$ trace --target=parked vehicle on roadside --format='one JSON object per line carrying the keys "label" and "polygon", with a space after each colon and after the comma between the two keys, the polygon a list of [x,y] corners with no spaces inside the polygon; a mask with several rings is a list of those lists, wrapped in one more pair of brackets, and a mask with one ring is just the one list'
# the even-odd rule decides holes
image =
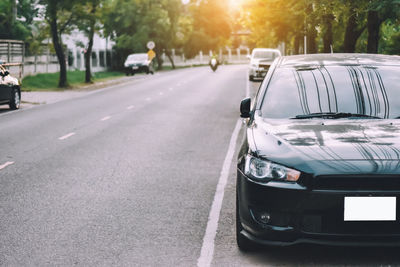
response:
{"label": "parked vehicle on roadside", "polygon": [[274,62],[264,80],[252,105],[250,98],[244,99],[240,105],[241,117],[247,118],[246,136],[238,155],[236,207],[236,234],[238,247],[244,251],[253,249],[258,245],[269,245],[284,246],[302,243],[361,246],[400,246],[400,187],[400,56],[353,54],[316,54],[280,57]]}
{"label": "parked vehicle on roadside", "polygon": [[21,100],[21,93],[20,84],[19,80],[11,76],[8,70],[6,70],[1,64],[0,66],[0,105],[7,104],[9,105],[10,109],[19,109]]}
{"label": "parked vehicle on roadside", "polygon": [[143,72],[147,74],[154,74],[154,71],[152,65],[152,60],[149,60],[148,55],[145,53],[137,53],[133,54],[130,54],[127,58],[124,64],[126,74],[129,75],[134,75],[135,73],[139,73]]}
{"label": "parked vehicle on roadside", "polygon": [[278,57],[281,56],[281,52],[277,49],[263,48],[255,48],[252,52],[251,56],[249,56],[250,61],[249,74],[249,81],[253,81],[257,79],[263,80],[265,76],[274,60]]}

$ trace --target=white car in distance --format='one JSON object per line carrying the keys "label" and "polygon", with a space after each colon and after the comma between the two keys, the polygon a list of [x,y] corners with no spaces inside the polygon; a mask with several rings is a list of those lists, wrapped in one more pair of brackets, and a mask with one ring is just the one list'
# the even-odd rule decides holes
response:
{"label": "white car in distance", "polygon": [[263,80],[269,68],[273,62],[277,57],[281,56],[281,52],[277,49],[265,48],[257,48],[253,49],[252,54],[247,57],[250,59],[249,78],[250,81],[255,81],[253,80],[258,79]]}

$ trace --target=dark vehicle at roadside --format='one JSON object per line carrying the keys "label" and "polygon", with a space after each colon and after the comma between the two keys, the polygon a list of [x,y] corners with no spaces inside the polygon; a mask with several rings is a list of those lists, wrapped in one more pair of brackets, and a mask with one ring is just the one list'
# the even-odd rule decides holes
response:
{"label": "dark vehicle at roadside", "polygon": [[0,105],[8,104],[11,110],[12,109],[19,109],[20,105],[21,97],[20,84],[18,80],[10,75],[9,71],[5,69],[1,64],[0,66]]}
{"label": "dark vehicle at roadside", "polygon": [[400,180],[400,56],[352,54],[320,54],[281,57],[275,60],[261,86],[252,105],[249,98],[243,100],[240,107],[241,117],[247,118],[246,137],[238,156],[236,207],[236,235],[239,248],[244,251],[253,249],[259,245],[287,246],[302,243],[357,246],[400,246],[400,220],[399,216]]}
{"label": "dark vehicle at roadside", "polygon": [[152,65],[152,60],[149,60],[148,55],[145,53],[136,53],[128,56],[124,64],[126,74],[129,75],[133,75],[137,73],[155,74]]}

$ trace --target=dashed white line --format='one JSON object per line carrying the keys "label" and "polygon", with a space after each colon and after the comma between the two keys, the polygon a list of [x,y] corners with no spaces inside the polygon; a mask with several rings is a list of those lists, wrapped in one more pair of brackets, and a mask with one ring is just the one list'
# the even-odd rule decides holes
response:
{"label": "dashed white line", "polygon": [[126,108],[129,110],[130,110],[134,108],[134,107],[135,106],[131,105]]}
{"label": "dashed white line", "polygon": [[105,121],[110,119],[112,117],[110,116],[106,116],[102,118],[101,121]]}
{"label": "dashed white line", "polygon": [[7,162],[2,165],[0,165],[0,170],[5,168],[10,165],[14,164],[14,162],[10,161]]}
{"label": "dashed white line", "polygon": [[215,238],[218,227],[218,223],[223,200],[225,187],[229,176],[229,173],[235,150],[237,140],[240,129],[242,124],[241,120],[238,120],[235,127],[230,140],[228,151],[225,158],[220,175],[214,198],[211,209],[209,214],[207,226],[205,234],[203,240],[200,257],[199,257],[197,262],[197,266],[202,267],[206,267],[210,266],[213,258],[215,242]]}
{"label": "dashed white line", "polygon": [[58,138],[60,140],[64,140],[76,134],[73,132],[72,132],[70,133]]}

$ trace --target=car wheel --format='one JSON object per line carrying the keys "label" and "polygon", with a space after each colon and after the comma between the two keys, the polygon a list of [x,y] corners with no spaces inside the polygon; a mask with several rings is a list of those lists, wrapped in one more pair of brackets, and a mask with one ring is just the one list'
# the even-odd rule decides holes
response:
{"label": "car wheel", "polygon": [[14,109],[19,109],[21,100],[20,98],[21,94],[20,93],[20,89],[18,88],[13,88],[11,98],[9,105],[10,109],[16,110]]}
{"label": "car wheel", "polygon": [[236,193],[236,239],[238,247],[241,251],[245,252],[254,251],[258,249],[258,248],[257,244],[256,244],[241,234],[241,232],[243,229],[240,219],[239,210],[239,208],[238,197]]}
{"label": "car wheel", "polygon": [[249,81],[254,81],[254,76],[252,75],[249,76]]}

